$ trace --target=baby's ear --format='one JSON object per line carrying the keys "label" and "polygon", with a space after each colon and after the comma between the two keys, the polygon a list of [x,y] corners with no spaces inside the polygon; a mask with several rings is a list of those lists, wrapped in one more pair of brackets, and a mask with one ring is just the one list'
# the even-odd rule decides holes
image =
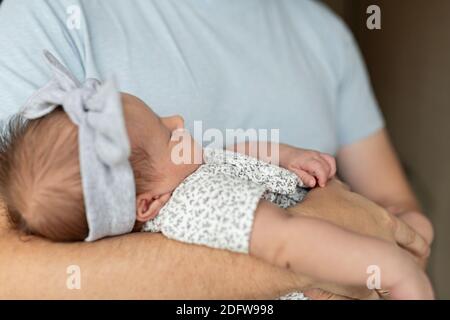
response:
{"label": "baby's ear", "polygon": [[136,203],[136,220],[140,222],[145,222],[150,220],[156,217],[160,210],[167,202],[170,199],[171,193],[168,193],[160,195],[153,195],[149,192],[145,192],[137,196]]}

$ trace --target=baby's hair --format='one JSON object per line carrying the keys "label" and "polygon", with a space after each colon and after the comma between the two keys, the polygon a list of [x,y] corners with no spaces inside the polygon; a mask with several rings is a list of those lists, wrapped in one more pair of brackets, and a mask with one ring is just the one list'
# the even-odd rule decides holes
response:
{"label": "baby's hair", "polygon": [[[12,226],[27,234],[39,235],[55,241],[80,241],[86,238],[89,230],[86,218],[79,161],[78,129],[70,120],[66,113],[59,108],[49,114],[36,120],[26,120],[20,115],[14,117],[7,122],[0,135],[0,196],[6,204]],[[132,146],[132,154],[130,158],[135,177],[137,193],[144,192],[148,182],[153,180],[155,176],[151,163],[149,155],[142,146]]]}
{"label": "baby's hair", "polygon": [[64,112],[59,109],[40,119],[29,121],[20,116],[15,116],[8,122],[1,135],[0,141],[0,192],[6,204],[12,224],[20,230],[28,234],[35,234],[59,241],[74,241],[87,236],[88,229],[84,209],[78,153],[77,131]]}

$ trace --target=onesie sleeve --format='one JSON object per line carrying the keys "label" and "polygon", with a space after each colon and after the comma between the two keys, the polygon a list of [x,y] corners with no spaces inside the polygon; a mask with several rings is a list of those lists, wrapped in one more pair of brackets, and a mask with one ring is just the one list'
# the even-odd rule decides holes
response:
{"label": "onesie sleeve", "polygon": [[252,227],[257,206],[265,190],[263,186],[249,180],[245,180],[219,172],[214,164],[200,166],[198,170],[182,182],[178,188],[174,191],[170,200],[161,210],[157,217],[145,224],[143,231],[161,232],[168,238],[188,243],[207,246],[212,248],[223,249],[241,253],[248,253]]}
{"label": "onesie sleeve", "polygon": [[287,195],[296,193],[296,188],[305,184],[298,178],[296,174],[286,169],[280,167],[240,153],[235,153],[227,150],[219,149],[205,148],[204,153],[205,163],[214,165],[213,167],[216,172],[220,172],[229,175],[233,176],[259,184],[265,187],[267,191],[282,195]]}

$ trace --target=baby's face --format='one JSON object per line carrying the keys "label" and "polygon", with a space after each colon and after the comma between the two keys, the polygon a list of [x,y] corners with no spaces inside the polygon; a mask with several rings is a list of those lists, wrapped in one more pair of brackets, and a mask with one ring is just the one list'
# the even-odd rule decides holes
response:
{"label": "baby's face", "polygon": [[[161,178],[150,187],[157,194],[164,194],[173,191],[185,178],[196,170],[201,162],[202,153],[201,148],[186,131],[183,131],[181,140],[172,138],[174,132],[179,132],[184,129],[184,121],[181,116],[161,117],[154,113],[151,108],[142,101],[136,97],[128,94],[122,94],[122,98],[127,128],[132,146],[138,145],[145,150],[150,156],[152,164],[156,172]],[[192,162],[180,164],[173,160],[174,148],[180,146],[181,141],[184,147],[183,152],[190,152]],[[189,147],[191,150],[184,150]]]}

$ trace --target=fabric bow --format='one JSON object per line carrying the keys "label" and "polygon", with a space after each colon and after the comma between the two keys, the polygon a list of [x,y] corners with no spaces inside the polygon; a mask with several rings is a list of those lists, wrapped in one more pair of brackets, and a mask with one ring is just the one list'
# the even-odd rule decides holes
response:
{"label": "fabric bow", "polygon": [[49,52],[44,50],[44,55],[52,70],[53,76],[52,80],[32,95],[21,110],[23,117],[30,120],[39,118],[44,116],[61,106],[74,124],[78,126],[78,136],[80,159],[80,166],[84,199],[87,219],[89,227],[89,234],[85,241],[93,241],[104,237],[128,233],[133,229],[135,221],[135,183],[132,169],[128,159],[130,155],[131,150],[126,128],[120,94],[113,79],[106,81],[103,85],[98,79],[88,79],[82,84]]}

